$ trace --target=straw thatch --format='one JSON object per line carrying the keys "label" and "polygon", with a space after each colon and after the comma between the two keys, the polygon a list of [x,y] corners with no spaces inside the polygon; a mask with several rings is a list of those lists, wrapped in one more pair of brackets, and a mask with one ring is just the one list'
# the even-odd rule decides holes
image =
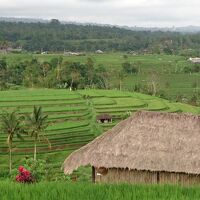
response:
{"label": "straw thatch", "polygon": [[99,115],[95,118],[98,120],[111,120],[112,118],[112,116],[108,114],[103,114]]}
{"label": "straw thatch", "polygon": [[73,153],[67,158],[63,164],[63,168],[66,175],[71,173],[80,166],[84,166],[89,165],[97,167],[114,168],[127,168],[131,170],[144,170],[155,171],[178,172],[197,174],[200,174],[200,116],[196,116],[188,114],[164,113],[140,111],[129,118],[121,122],[113,128],[86,145]]}
{"label": "straw thatch", "polygon": [[96,118],[97,122],[98,122],[101,123],[99,122],[103,123],[108,122],[112,122],[112,116],[108,114],[100,114],[102,115],[98,115]]}

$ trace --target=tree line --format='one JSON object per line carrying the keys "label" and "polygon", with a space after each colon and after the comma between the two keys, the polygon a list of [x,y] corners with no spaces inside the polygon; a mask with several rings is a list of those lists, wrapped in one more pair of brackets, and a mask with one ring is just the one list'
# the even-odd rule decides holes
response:
{"label": "tree line", "polygon": [[[28,60],[16,62],[12,64],[8,64],[6,58],[0,59],[0,90],[15,89],[19,87],[38,88],[36,87],[49,88],[53,88],[68,89],[72,90],[89,88],[106,89],[119,88],[121,91],[121,85],[125,77],[131,74],[133,75],[139,72],[141,63],[139,62],[131,63],[125,59],[122,63],[120,69],[115,69],[109,68],[102,64],[97,65],[92,58],[88,57],[84,63],[72,61],[64,61],[62,56],[52,58],[50,61],[42,61],[42,62],[35,58]],[[113,85],[113,78],[110,77],[117,77],[118,84]]]}
{"label": "tree line", "polygon": [[20,47],[27,51],[48,51],[55,52],[67,50],[72,51],[80,51],[91,52],[100,49],[104,51],[141,51],[146,50],[155,53],[159,53],[163,52],[167,54],[175,54],[181,52],[183,54],[199,54],[200,34],[184,34],[172,32],[163,32],[159,31],[155,32],[147,31],[134,31],[116,27],[88,25],[66,24],[62,24],[57,20],[53,20],[49,23],[38,23],[10,22],[0,22],[0,49],[5,49],[9,47],[15,48]]}
{"label": "tree line", "polygon": [[22,86],[31,88],[34,87],[57,88],[68,88],[71,90],[75,89],[92,88],[109,88],[110,80],[109,82],[110,72],[104,65],[98,65],[96,68],[94,62],[91,58],[87,58],[87,61],[84,63],[69,61],[63,61],[63,57],[62,56],[53,58],[49,61],[40,62],[35,58],[21,62],[17,62],[14,64],[8,65],[6,59],[0,59],[0,90],[5,90],[10,88],[14,89],[14,87]]}

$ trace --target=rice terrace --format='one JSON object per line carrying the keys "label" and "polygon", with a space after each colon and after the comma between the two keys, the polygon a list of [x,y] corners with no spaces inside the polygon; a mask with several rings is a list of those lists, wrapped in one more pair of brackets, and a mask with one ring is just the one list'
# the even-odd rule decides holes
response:
{"label": "rice terrace", "polygon": [[100,1],[78,0],[36,1],[10,0],[1,0],[0,5],[0,190],[0,200],[114,200],[200,200],[200,50],[199,1],[192,0],[188,3],[183,0],[177,2],[160,0],[151,2],[146,0],[125,1],[115,0]]}
{"label": "rice terrace", "polygon": [[[124,92],[113,90],[94,90],[90,89],[86,90],[71,91],[67,90],[43,89],[25,89],[27,90],[4,91],[0,92],[0,104],[1,110],[11,111],[17,108],[18,113],[23,114],[27,114],[31,112],[34,105],[41,105],[45,114],[48,114],[48,120],[50,124],[45,133],[51,144],[51,149],[45,141],[38,142],[38,159],[46,159],[48,167],[51,171],[54,180],[55,179],[62,176],[62,172],[60,168],[65,157],[75,150],[78,149],[92,140],[103,132],[109,130],[119,122],[128,117],[132,113],[140,110],[169,112],[188,113],[192,113],[196,115],[200,112],[200,108],[180,103],[175,103],[159,98],[138,93]],[[24,157],[31,157],[34,148],[32,138],[29,136],[25,136],[25,141],[15,140],[13,148],[13,163],[16,168]],[[7,165],[8,161],[6,139],[6,135],[1,134],[1,158],[0,162],[1,168],[1,176],[6,176],[8,168]],[[79,179],[83,178],[82,181],[91,179],[91,168],[86,168],[74,172],[71,178]],[[96,122],[96,116],[106,112],[112,116],[112,123],[100,123]],[[164,188],[161,186],[152,186],[152,188],[143,187],[138,188],[140,190],[147,193],[155,191],[163,190],[168,193],[173,188],[171,187]],[[117,190],[112,186],[99,186],[104,190]],[[89,186],[84,186],[88,190],[96,190],[98,186]],[[179,195],[183,195],[182,192],[187,191],[176,187],[176,191]],[[118,189],[122,189],[127,185],[120,185]],[[64,183],[60,183],[62,188],[64,189]],[[78,184],[78,187],[82,188],[83,186]],[[37,186],[29,186],[32,187],[40,187],[39,185]],[[154,199],[154,195],[152,193],[152,199]],[[87,191],[85,195],[87,199]],[[75,186],[73,183],[71,187]],[[132,190],[130,186],[127,187]],[[135,195],[135,193],[129,195]],[[63,181],[61,177],[61,182]],[[47,186],[47,188],[52,186]]]}

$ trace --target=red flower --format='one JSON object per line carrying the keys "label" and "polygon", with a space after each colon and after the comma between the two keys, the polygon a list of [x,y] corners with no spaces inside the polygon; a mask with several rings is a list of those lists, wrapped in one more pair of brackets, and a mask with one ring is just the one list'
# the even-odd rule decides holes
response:
{"label": "red flower", "polygon": [[19,166],[18,171],[22,173],[24,169],[24,167],[23,166]]}
{"label": "red flower", "polygon": [[20,174],[16,176],[16,181],[22,183],[29,183],[33,182],[33,178],[31,172],[30,172],[27,170],[22,166],[21,165],[18,169],[19,173]]}
{"label": "red flower", "polygon": [[25,176],[30,176],[30,172],[26,170],[23,171],[23,172]]}
{"label": "red flower", "polygon": [[16,181],[19,181],[20,179],[20,175],[17,175],[16,177]]}

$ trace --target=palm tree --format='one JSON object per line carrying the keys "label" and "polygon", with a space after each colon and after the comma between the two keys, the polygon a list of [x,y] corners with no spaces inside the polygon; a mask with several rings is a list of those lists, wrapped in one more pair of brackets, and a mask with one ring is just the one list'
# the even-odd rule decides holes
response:
{"label": "palm tree", "polygon": [[21,118],[17,116],[16,111],[15,113],[14,111],[10,113],[6,112],[2,114],[1,119],[2,117],[1,123],[2,121],[2,129],[3,133],[7,134],[7,143],[9,150],[9,171],[11,175],[12,165],[12,149],[13,139],[15,135],[20,139],[22,140],[23,139],[21,135],[21,133],[23,133],[24,132],[22,127],[20,123]]}
{"label": "palm tree", "polygon": [[39,107],[34,106],[34,108],[32,114],[28,116],[27,117],[28,124],[27,124],[30,129],[28,132],[30,132],[31,137],[34,137],[34,159],[36,162],[37,146],[37,142],[40,141],[41,137],[46,141],[47,141],[50,147],[50,143],[47,137],[45,137],[45,129],[46,129],[48,125],[47,121],[48,115],[44,115],[42,111],[42,107],[41,106]]}

